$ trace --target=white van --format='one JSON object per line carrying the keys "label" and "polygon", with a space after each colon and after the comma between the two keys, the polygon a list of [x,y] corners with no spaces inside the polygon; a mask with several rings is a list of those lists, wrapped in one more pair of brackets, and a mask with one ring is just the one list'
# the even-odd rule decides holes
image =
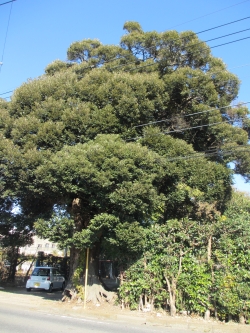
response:
{"label": "white van", "polygon": [[35,267],[31,275],[27,281],[26,285],[26,289],[27,291],[31,291],[31,289],[44,289],[48,291],[48,292],[52,292],[53,289],[59,289],[64,290],[65,286],[65,279],[61,272],[56,268],[54,267]]}

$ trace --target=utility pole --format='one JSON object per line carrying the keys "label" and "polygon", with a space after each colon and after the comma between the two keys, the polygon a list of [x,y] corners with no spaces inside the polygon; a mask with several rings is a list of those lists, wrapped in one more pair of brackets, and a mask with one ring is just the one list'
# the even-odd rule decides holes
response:
{"label": "utility pole", "polygon": [[84,296],[84,309],[86,308],[86,304],[87,292],[87,288],[88,274],[88,270],[89,254],[89,248],[87,248],[86,255],[86,263],[85,278]]}

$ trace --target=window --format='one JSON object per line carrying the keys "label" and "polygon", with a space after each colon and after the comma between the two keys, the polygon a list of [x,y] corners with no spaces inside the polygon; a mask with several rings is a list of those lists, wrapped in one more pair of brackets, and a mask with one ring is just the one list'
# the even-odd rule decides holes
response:
{"label": "window", "polygon": [[44,269],[35,268],[32,274],[32,276],[49,276],[50,274],[50,269],[42,268]]}

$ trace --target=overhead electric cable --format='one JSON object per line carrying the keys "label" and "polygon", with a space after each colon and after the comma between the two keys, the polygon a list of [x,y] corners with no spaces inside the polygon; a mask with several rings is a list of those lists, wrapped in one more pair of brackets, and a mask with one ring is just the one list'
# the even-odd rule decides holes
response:
{"label": "overhead electric cable", "polygon": [[[221,111],[219,110],[224,109],[230,107],[232,108],[233,107],[232,105],[228,105],[220,108],[215,108],[198,112],[190,114],[186,114],[182,115],[179,117],[178,118],[186,117],[199,114],[206,113],[214,111]],[[147,123],[138,125],[133,127],[134,128],[141,127],[158,123],[163,122],[170,122],[171,120],[172,119],[168,119],[164,120],[161,120]],[[238,107],[243,105],[248,104],[250,103],[250,100],[249,102],[239,103],[239,105],[235,106],[234,107]]]}
{"label": "overhead electric cable", "polygon": [[[246,63],[248,64],[244,64],[239,66],[229,67],[230,71],[232,69],[246,67],[246,66],[250,66],[250,63]],[[224,69],[222,70],[221,70],[213,72],[209,72],[209,71],[204,74],[206,75],[213,75],[218,73],[223,72],[226,70]],[[195,77],[194,75],[193,77]]]}
{"label": "overhead electric cable", "polygon": [[[206,127],[214,126],[220,124],[222,124],[232,122],[231,120],[224,120],[226,121],[219,122],[208,124],[200,125],[187,128],[185,128],[169,131],[163,131],[162,133],[166,134],[173,133],[182,132],[188,130],[199,128]],[[237,120],[244,120],[244,118],[240,118]]]}
{"label": "overhead electric cable", "polygon": [[[213,30],[224,26],[230,25],[243,20],[250,19],[250,16],[243,18],[238,20],[232,21],[221,25],[206,29],[202,31],[198,32],[194,32],[194,34],[198,35],[199,34]],[[183,39],[187,39],[185,38],[193,36],[193,34],[192,32],[191,34],[176,38],[168,40],[171,41],[171,42]],[[148,49],[155,48],[155,46],[151,46],[153,47],[149,47]],[[228,35],[224,35],[226,36],[218,37],[219,38],[225,37]],[[201,41],[202,44],[203,41]],[[206,41],[205,41],[204,42],[208,42]]]}
{"label": "overhead electric cable", "polygon": [[218,149],[212,152],[205,152],[203,151],[199,152],[195,152],[194,154],[183,156],[181,156],[166,158],[167,161],[175,161],[188,159],[203,158],[207,158],[205,157],[220,155],[220,156],[232,154],[236,152],[250,152],[250,147],[249,145],[249,149],[241,149],[241,146],[237,146],[239,147],[232,147],[231,150],[220,150]]}
{"label": "overhead electric cable", "polygon": [[[247,39],[249,39],[250,37],[249,35],[248,37],[247,37],[240,39],[236,40],[221,44],[214,46],[209,47],[210,49],[222,46],[233,43]],[[125,72],[129,72],[135,70],[140,70],[142,68],[150,66],[156,65],[159,63],[157,62],[153,62],[155,63],[148,64],[143,66],[137,67],[132,68],[125,71]],[[165,65],[165,67],[170,67],[179,66],[182,64],[178,63],[174,63],[176,64]],[[114,67],[114,68],[126,66],[128,64],[123,64],[125,65],[122,65]],[[186,53],[191,53],[191,54],[193,53],[189,51],[189,52]],[[113,69],[112,67],[111,69]]]}
{"label": "overhead electric cable", "polygon": [[13,92],[15,90],[10,90],[12,91],[3,92],[5,93],[0,93],[0,95],[5,95],[5,94]]}
{"label": "overhead electric cable", "polygon": [[[250,18],[250,16],[247,17],[226,23],[222,25],[217,26],[201,31],[195,34],[198,34],[211,30],[227,25],[235,23],[240,21],[245,20]],[[126,66],[130,64],[134,64],[135,63],[135,59],[133,62],[129,62],[124,64],[119,65],[109,69],[110,70],[111,70]],[[120,59],[116,57],[106,61],[103,61],[101,65],[103,65],[107,63],[109,63],[118,59]],[[186,36],[185,36],[170,40],[171,41],[173,41],[183,39],[188,37],[190,35]],[[96,68],[95,64],[90,66],[89,66],[84,69],[89,69]],[[156,63],[151,63],[153,64],[148,64],[144,66],[140,66],[140,68],[151,66],[152,66]],[[220,37],[214,38],[217,39],[222,38],[230,35],[225,35]],[[233,33],[231,34],[239,33],[245,31],[244,29],[243,31],[241,31]],[[137,67],[134,68],[126,71],[130,71],[136,69],[137,69]],[[155,57],[151,56],[146,59],[154,58]],[[202,41],[196,44],[203,43],[204,43],[204,41]],[[154,47],[156,46],[151,46],[153,47],[149,47],[148,50]],[[137,59],[137,60],[140,64],[140,60]],[[125,56],[120,56],[123,58],[125,58]],[[193,34],[190,34],[191,37]],[[195,45],[191,45],[192,47]],[[209,40],[210,41],[213,39]]]}
{"label": "overhead electric cable", "polygon": [[11,4],[9,16],[8,20],[6,33],[4,43],[2,55],[0,66],[0,72],[1,74],[1,70],[3,63],[5,49],[8,33],[10,20],[11,16],[12,10],[13,1],[8,1],[12,3]]}
{"label": "overhead electric cable", "polygon": [[1,3],[0,6],[2,6],[15,1],[17,0],[12,0],[4,3]]}
{"label": "overhead electric cable", "polygon": [[232,21],[228,23],[223,24],[218,26],[207,29],[196,33],[196,35],[206,32],[219,28],[225,26],[230,25],[234,23],[242,21],[250,18],[250,16],[247,17],[233,21]]}
{"label": "overhead electric cable", "polygon": [[[237,22],[245,20],[250,18],[250,16],[246,17],[244,17],[244,18],[229,22],[221,25],[206,29],[202,31],[195,33],[196,35],[209,31],[225,26],[233,24]],[[120,58],[115,57],[106,61],[103,61],[102,65],[106,64],[119,59]],[[173,42],[174,41],[186,38],[189,36],[191,36],[194,34],[190,34],[185,36],[169,40]],[[125,66],[129,64],[134,64],[134,61],[128,63],[116,66],[111,69],[113,69]],[[87,67],[84,69],[95,68],[95,65],[92,65]],[[224,36],[223,36],[215,38],[216,39],[228,36],[230,35],[226,35]],[[157,46],[154,46],[147,48],[148,50],[152,48],[154,48]],[[241,31],[233,33],[231,34],[234,34],[245,31],[244,29],[243,31]],[[125,56],[121,55],[119,56],[122,58],[126,58]],[[153,58],[152,56],[148,58],[147,59]],[[199,42],[202,43],[203,43],[203,41]],[[248,30],[250,29],[245,29]],[[250,0],[246,0],[248,1]]]}
{"label": "overhead electric cable", "polygon": [[[223,120],[225,121],[213,123],[209,124],[199,125],[186,128],[182,128],[170,131],[165,131],[152,135],[160,135],[174,133],[179,133],[188,130],[190,130],[198,128],[214,126],[216,125],[228,123],[232,122],[232,120]],[[143,136],[139,136],[141,137],[137,137],[125,140],[125,141],[129,141],[136,140],[143,138]],[[239,121],[246,119],[241,117],[236,120]]]}
{"label": "overhead electric cable", "polygon": [[249,39],[250,37],[249,35],[248,37],[247,37],[240,39],[232,41],[218,45],[210,47],[210,48],[214,48],[222,46],[233,43],[247,39]]}
{"label": "overhead electric cable", "polygon": [[[250,16],[247,17],[233,21],[217,26],[210,28],[204,30],[199,32],[194,32],[194,34],[198,35],[199,34],[213,30],[224,26],[230,25],[243,20],[250,19]],[[170,39],[171,42],[176,41],[181,39],[185,39],[185,38],[193,36],[193,34],[192,32],[191,34],[183,36],[184,37],[173,38],[175,39]],[[155,46],[151,46],[153,47],[149,47],[148,49],[155,48]],[[217,38],[221,38],[223,37],[219,37]]]}
{"label": "overhead electric cable", "polygon": [[249,1],[250,0],[245,0],[230,6],[222,8],[222,9],[209,13],[199,17],[193,19],[179,24],[169,28],[169,30],[176,27],[180,26],[184,24],[189,23],[204,17],[214,14],[227,9],[241,4]]}
{"label": "overhead electric cable", "polygon": [[[225,26],[233,24],[237,22],[242,21],[248,19],[250,19],[250,16],[246,17],[244,17],[244,18],[233,21],[217,26],[195,33],[196,35],[209,31]],[[119,54],[119,57],[116,57],[110,59],[105,61],[103,61],[102,65],[119,59],[119,58],[126,58],[126,56],[120,55]],[[191,36],[194,34],[190,34],[190,35],[182,37],[181,37],[174,39],[169,40],[171,41],[175,41],[181,39],[188,38],[186,37]],[[92,65],[87,67],[84,69],[95,68],[95,65]],[[130,63],[127,63],[125,64],[114,67],[115,68],[129,64]],[[151,46],[153,47],[149,47],[148,49],[154,48],[156,46]],[[218,37],[218,38],[222,38],[223,37]],[[150,57],[147,59],[151,58],[153,57]],[[133,62],[135,61],[131,62],[131,63],[135,63]],[[226,36],[222,36],[224,37]]]}
{"label": "overhead electric cable", "polygon": [[[198,34],[211,30],[227,25],[250,18],[250,16],[238,20],[232,21],[228,23],[214,27],[201,31],[195,34]],[[135,67],[125,71],[130,71],[140,69],[146,67],[152,66],[157,64],[157,62],[156,62],[154,63],[153,63],[138,67]],[[239,41],[250,38],[250,37],[245,37],[247,38],[244,38],[233,41],[210,47],[211,48],[215,48],[221,46]],[[248,30],[250,30],[250,29],[246,29],[237,32],[222,36],[211,39],[207,41],[210,41],[221,38]],[[117,66],[110,68],[111,70],[116,68],[123,67],[129,64],[133,64],[136,62],[132,62],[128,63]],[[120,59],[116,57],[106,61],[103,61],[102,65],[118,59]],[[83,69],[91,69],[96,68],[94,64]],[[241,66],[233,67],[231,68],[237,68],[245,66],[247,66],[250,64],[246,64]],[[213,75],[220,72],[221,71],[217,71],[212,73],[208,73],[208,74]],[[168,66],[177,66],[180,64],[172,64]],[[9,3],[15,1],[17,0],[12,0],[14,1],[9,1]],[[202,41],[196,44],[202,43],[204,42]],[[182,37],[177,39],[175,40],[177,40],[182,38]],[[148,59],[152,58],[153,57],[149,57]],[[6,93],[2,93],[1,95],[5,94]],[[121,56],[122,58],[126,56]],[[0,66],[0,70],[1,72],[1,68]],[[80,76],[78,77],[82,77],[84,76]],[[184,38],[187,38],[185,37],[187,36],[183,37]],[[223,71],[225,70],[220,70]],[[8,93],[10,92],[5,92]]]}
{"label": "overhead electric cable", "polygon": [[246,29],[232,33],[218,37],[204,41],[205,42],[207,43],[208,42],[222,38],[237,34],[243,32],[250,30],[250,28],[249,28],[247,29]]}
{"label": "overhead electric cable", "polygon": [[[250,29],[246,29],[244,30],[238,31],[233,33],[217,37],[216,38],[205,41],[201,41],[195,44],[185,46],[188,47],[193,47],[193,46],[207,42],[221,38],[227,37],[228,36],[246,31]],[[240,21],[250,18],[250,16],[234,21],[232,21],[228,23],[218,26],[207,29],[194,34],[200,34],[214,29]],[[180,41],[178,40],[184,39],[190,36],[193,36],[193,33],[192,34],[186,35],[185,36],[172,39],[169,40],[169,42]],[[113,69],[116,68],[122,67],[129,64],[133,64],[134,62],[135,61],[128,63],[120,65],[113,67]],[[158,47],[155,45],[148,48],[146,49],[148,50]],[[151,56],[147,58],[147,60],[151,58],[156,58],[153,56]]]}

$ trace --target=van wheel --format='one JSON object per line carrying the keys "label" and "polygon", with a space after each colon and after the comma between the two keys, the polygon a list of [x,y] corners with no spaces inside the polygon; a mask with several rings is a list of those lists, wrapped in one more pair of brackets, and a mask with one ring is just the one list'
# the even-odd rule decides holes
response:
{"label": "van wheel", "polygon": [[31,288],[26,288],[26,291],[29,292],[31,291]]}
{"label": "van wheel", "polygon": [[65,282],[62,283],[61,291],[64,291],[65,287]]}
{"label": "van wheel", "polygon": [[50,284],[48,291],[50,294],[52,292],[53,288],[53,284]]}

